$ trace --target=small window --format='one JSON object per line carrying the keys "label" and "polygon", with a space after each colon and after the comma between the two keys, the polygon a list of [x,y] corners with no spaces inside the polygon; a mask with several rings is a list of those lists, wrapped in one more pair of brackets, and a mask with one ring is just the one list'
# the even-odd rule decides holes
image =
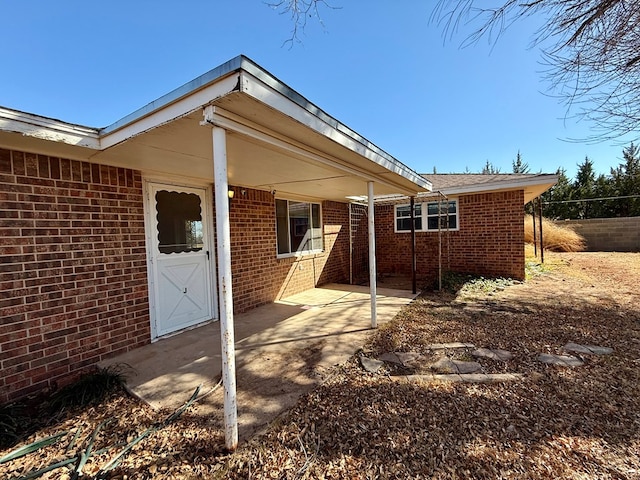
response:
{"label": "small window", "polygon": [[[414,204],[415,227],[415,231],[438,231],[439,221],[440,218],[440,229],[458,230],[458,217],[457,200],[451,200],[449,201],[421,203]],[[410,232],[411,228],[410,205],[395,205],[395,232]]]}
{"label": "small window", "polygon": [[452,201],[434,202],[427,203],[426,221],[427,223],[427,231],[437,231],[439,228],[439,224],[438,220],[440,219],[440,229],[447,229],[454,230],[458,228],[458,223],[457,200],[450,200]]}
{"label": "small window", "polygon": [[159,252],[165,254],[195,252],[202,250],[204,245],[203,238],[203,228],[201,212],[201,198],[195,194],[161,190],[156,193],[156,209],[158,246]]}
{"label": "small window", "polygon": [[[411,214],[410,205],[395,205],[395,224],[396,232],[400,232],[411,231]],[[415,231],[422,231],[422,204],[415,204],[414,208]]]}
{"label": "small window", "polygon": [[320,204],[277,199],[276,206],[277,255],[288,255],[322,251],[322,232]]}

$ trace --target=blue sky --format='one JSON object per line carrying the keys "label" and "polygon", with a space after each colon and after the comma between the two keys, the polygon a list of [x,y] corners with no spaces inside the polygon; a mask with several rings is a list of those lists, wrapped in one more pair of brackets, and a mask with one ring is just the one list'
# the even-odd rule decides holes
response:
{"label": "blue sky", "polygon": [[185,0],[181,2],[158,0],[69,1],[0,0],[3,16],[3,47],[0,53],[0,105],[87,126],[102,127],[112,123],[136,109],[241,53],[246,55],[322,109],[420,173],[480,171],[487,161],[508,173],[518,150],[534,172],[553,172],[562,165],[572,177],[578,164],[588,155],[598,173],[606,173],[621,161],[622,145],[610,142],[593,144],[566,142],[566,138],[583,138],[593,133],[587,124],[565,119],[565,108],[549,95],[540,74],[539,52],[529,48],[534,22],[516,24],[494,46],[487,41],[463,49],[458,48],[466,33],[462,31],[451,41],[444,42],[441,28],[429,22],[434,1],[361,1],[333,0],[330,4],[340,8],[320,10],[324,26],[311,18],[301,40],[290,47],[282,44],[289,38],[292,24],[288,16],[279,14],[261,0]]}

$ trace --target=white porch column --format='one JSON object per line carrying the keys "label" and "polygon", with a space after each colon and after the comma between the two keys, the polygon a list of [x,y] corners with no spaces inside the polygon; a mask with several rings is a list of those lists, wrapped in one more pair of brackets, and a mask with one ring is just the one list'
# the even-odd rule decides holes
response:
{"label": "white porch column", "polygon": [[226,139],[226,130],[217,126],[213,126],[213,156],[217,247],[221,342],[222,352],[222,375],[224,390],[224,419],[226,448],[230,451],[236,450],[238,442],[238,431],[236,393],[236,382],[233,303],[232,288],[230,231]]}
{"label": "white porch column", "polygon": [[377,303],[376,299],[377,289],[376,262],[375,239],[374,203],[374,197],[373,182],[369,180],[368,185],[368,229],[369,251],[369,276],[371,303],[371,328],[377,328]]}

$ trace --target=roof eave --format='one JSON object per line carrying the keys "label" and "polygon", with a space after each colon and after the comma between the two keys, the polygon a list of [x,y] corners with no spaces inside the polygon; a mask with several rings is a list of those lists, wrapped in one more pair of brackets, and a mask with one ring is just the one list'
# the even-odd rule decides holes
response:
{"label": "roof eave", "polygon": [[14,133],[29,137],[81,147],[99,150],[99,134],[98,129],[65,122],[55,119],[3,107],[0,107],[0,131],[10,133]]}
{"label": "roof eave", "polygon": [[[403,177],[418,187],[414,191],[430,191],[432,187],[431,182],[331,116],[248,58],[241,55],[187,83],[130,114],[107,127],[100,130],[102,147],[107,148],[139,133],[140,128],[136,129],[132,128],[133,124],[144,125],[144,130],[187,114],[212,102],[217,98],[236,91],[250,96],[275,108],[284,110],[282,103],[277,103],[270,97],[264,95],[265,88],[278,93],[280,97],[301,110],[287,109],[285,113],[295,120],[341,144],[387,170]],[[202,101],[190,102],[185,101],[206,89],[211,98],[202,97]],[[227,80],[228,84],[222,88],[213,87],[231,75],[238,75]],[[166,115],[159,115],[164,110],[171,111]],[[183,101],[184,107],[178,104]]]}
{"label": "roof eave", "polygon": [[507,182],[503,181],[480,184],[448,187],[437,190],[447,195],[455,195],[479,193],[490,191],[503,190],[512,190],[529,187],[550,185],[549,187],[557,183],[558,176],[554,174],[542,174],[527,178],[513,179]]}

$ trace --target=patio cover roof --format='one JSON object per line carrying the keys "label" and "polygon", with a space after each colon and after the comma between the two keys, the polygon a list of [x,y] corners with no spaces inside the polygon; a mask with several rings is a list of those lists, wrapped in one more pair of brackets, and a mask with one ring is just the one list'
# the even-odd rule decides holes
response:
{"label": "patio cover roof", "polygon": [[496,174],[428,174],[422,175],[432,182],[434,190],[440,191],[446,195],[453,195],[524,189],[524,200],[525,204],[537,197],[553,186],[557,182],[558,176],[554,174],[536,174],[518,173]]}
{"label": "patio cover roof", "polygon": [[[418,195],[418,199],[435,195],[441,193],[447,196],[454,196],[505,191],[524,190],[524,205],[536,198],[557,183],[558,178],[557,174],[492,174],[470,173],[448,173],[446,174],[422,174],[431,182],[433,193],[423,192]],[[407,198],[403,195],[392,194],[394,195],[376,195],[376,203],[396,202]]]}
{"label": "patio cover roof", "polygon": [[227,130],[228,184],[273,191],[285,196],[347,201],[348,196],[367,195],[367,181],[375,181],[375,193],[412,195],[431,190],[429,181],[323,111],[246,57],[239,56],[180,87],[105,128],[91,128],[0,107],[0,143],[11,148],[141,170],[146,174],[177,175],[208,183],[213,183],[212,141],[210,129],[202,126],[204,108],[211,106],[216,124]]}

